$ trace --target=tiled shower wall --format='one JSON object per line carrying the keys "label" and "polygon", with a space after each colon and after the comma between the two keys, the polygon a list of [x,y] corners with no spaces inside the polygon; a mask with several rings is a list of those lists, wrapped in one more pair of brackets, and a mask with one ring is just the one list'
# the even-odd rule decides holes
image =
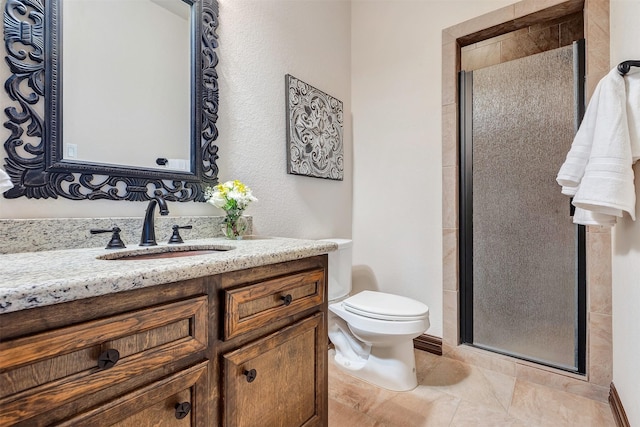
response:
{"label": "tiled shower wall", "polygon": [[[611,234],[609,228],[587,227],[587,376],[576,375],[459,344],[458,198],[459,190],[457,111],[457,74],[461,67],[461,46],[472,46],[476,49],[494,44],[493,50],[500,50],[500,62],[504,45],[508,46],[518,38],[531,40],[523,42],[524,47],[532,40],[541,40],[535,35],[546,28],[552,36],[556,30],[551,28],[557,26],[559,44],[562,37],[563,22],[567,28],[581,13],[583,17],[583,34],[586,41],[586,91],[589,99],[598,81],[609,71],[609,0],[546,0],[525,0],[443,30],[442,85],[443,239],[443,349],[446,356],[509,375],[606,402],[612,377],[611,276]],[[517,51],[508,47],[504,53]],[[551,25],[558,17],[566,17]],[[499,60],[495,52],[492,61]],[[477,53],[476,57],[487,56]],[[542,42],[539,46],[550,45]]]}
{"label": "tiled shower wall", "polygon": [[528,56],[569,45],[575,41],[584,38],[584,23],[582,10],[573,14],[530,26],[468,45],[461,48],[461,70],[470,71]]}

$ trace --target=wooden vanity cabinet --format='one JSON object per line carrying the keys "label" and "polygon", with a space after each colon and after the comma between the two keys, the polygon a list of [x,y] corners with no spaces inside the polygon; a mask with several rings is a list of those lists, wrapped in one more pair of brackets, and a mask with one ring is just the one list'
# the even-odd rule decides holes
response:
{"label": "wooden vanity cabinet", "polygon": [[269,427],[328,426],[327,341],[326,323],[327,301],[327,256],[317,256],[299,260],[228,273],[218,277],[218,303],[223,309],[217,322],[221,327],[213,338],[219,398],[214,400],[213,405],[220,405],[214,410],[219,420],[214,424],[226,427]]}
{"label": "wooden vanity cabinet", "polygon": [[16,425],[41,426],[222,426],[327,426],[326,255],[173,283],[0,315],[0,426]]}
{"label": "wooden vanity cabinet", "polygon": [[[183,282],[179,291],[168,285],[117,294],[6,314],[0,318],[0,425],[44,426],[49,425],[111,425],[169,400],[182,399],[192,405],[186,425],[207,426],[208,412],[208,393],[202,391],[207,389],[209,364],[205,354],[208,346],[209,299],[205,292],[204,279]],[[174,425],[175,413],[166,412],[167,423],[159,422],[151,425]]]}

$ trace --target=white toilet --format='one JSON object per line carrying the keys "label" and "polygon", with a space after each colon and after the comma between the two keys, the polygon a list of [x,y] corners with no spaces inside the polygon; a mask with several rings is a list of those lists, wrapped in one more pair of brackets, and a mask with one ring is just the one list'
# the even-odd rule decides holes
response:
{"label": "white toilet", "polygon": [[413,390],[417,385],[413,339],[425,332],[429,326],[429,314],[428,307],[422,303],[406,297],[374,291],[363,291],[351,296],[351,265],[352,241],[345,239],[325,239],[338,244],[338,250],[329,253],[329,275],[328,286],[329,302],[328,335],[335,348],[335,362],[342,368],[358,378],[387,389],[397,391]]}

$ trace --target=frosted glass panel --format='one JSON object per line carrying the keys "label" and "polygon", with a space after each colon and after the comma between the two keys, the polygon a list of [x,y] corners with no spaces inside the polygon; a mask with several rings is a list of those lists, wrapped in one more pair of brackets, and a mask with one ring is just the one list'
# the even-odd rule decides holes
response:
{"label": "frosted glass panel", "polygon": [[473,336],[474,345],[569,369],[576,368],[577,292],[577,261],[576,229],[569,214],[569,199],[562,195],[554,179],[569,149],[574,134],[573,53],[571,46],[478,70],[473,72]]}

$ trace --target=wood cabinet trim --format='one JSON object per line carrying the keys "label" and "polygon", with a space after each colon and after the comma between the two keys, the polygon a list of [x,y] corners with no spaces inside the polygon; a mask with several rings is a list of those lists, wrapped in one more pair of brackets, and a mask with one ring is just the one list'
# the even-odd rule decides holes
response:
{"label": "wood cabinet trim", "polygon": [[68,326],[79,321],[89,321],[116,315],[127,312],[147,308],[154,305],[170,303],[206,294],[207,282],[216,275],[150,287],[134,289],[95,297],[83,298],[61,304],[50,305],[2,314],[0,324],[0,342],[27,336],[46,331]]}
{"label": "wood cabinet trim", "polygon": [[315,269],[321,269],[326,271],[327,265],[327,255],[321,255],[275,264],[270,264],[249,269],[234,271],[219,275],[220,281],[220,289],[226,290],[235,287],[247,285],[261,281],[270,280],[277,277],[281,277]]}
{"label": "wood cabinet trim", "polygon": [[256,357],[265,349],[269,350],[276,347],[289,340],[293,337],[299,334],[308,327],[308,324],[313,324],[315,328],[319,326],[322,320],[322,314],[318,313],[312,316],[292,325],[275,332],[263,338],[248,344],[223,356],[224,360],[233,363],[237,365],[242,363],[246,360]]}

